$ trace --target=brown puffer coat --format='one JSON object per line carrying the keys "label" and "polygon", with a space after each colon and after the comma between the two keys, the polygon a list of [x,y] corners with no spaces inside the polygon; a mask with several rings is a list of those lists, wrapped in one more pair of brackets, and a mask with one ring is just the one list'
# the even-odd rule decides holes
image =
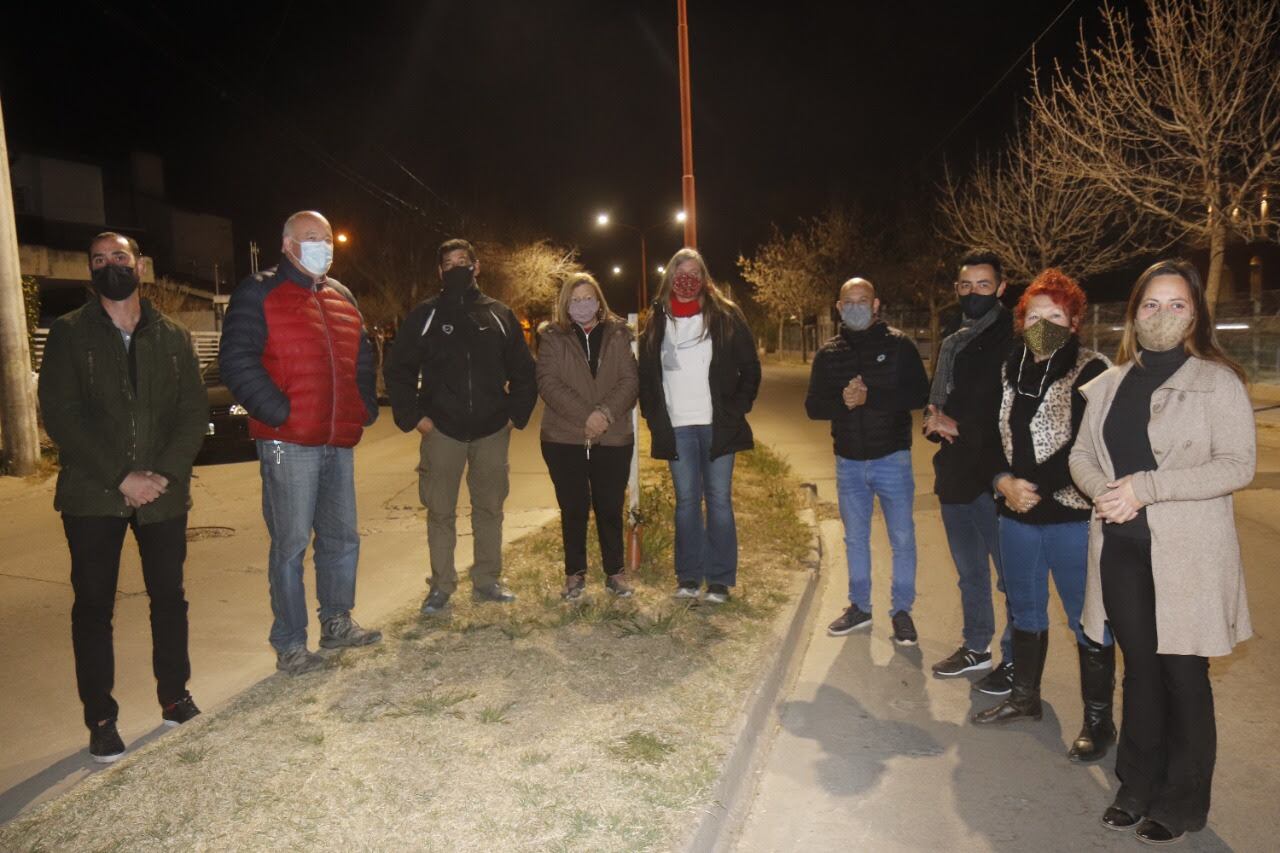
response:
{"label": "brown puffer coat", "polygon": [[623,446],[633,442],[632,411],[636,402],[638,390],[637,362],[631,350],[632,332],[621,320],[605,319],[596,376],[592,376],[586,355],[573,330],[550,324],[541,332],[536,373],[539,394],[545,403],[540,436],[545,443],[585,444],[585,423],[592,411],[600,409],[610,421],[609,429],[593,443],[600,445]]}

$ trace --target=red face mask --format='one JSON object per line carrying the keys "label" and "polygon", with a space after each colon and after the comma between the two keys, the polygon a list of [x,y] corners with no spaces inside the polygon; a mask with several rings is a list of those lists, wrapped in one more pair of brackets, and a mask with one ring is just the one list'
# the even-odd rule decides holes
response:
{"label": "red face mask", "polygon": [[681,272],[674,275],[672,282],[672,290],[677,298],[687,301],[696,299],[703,289],[703,279],[696,273]]}

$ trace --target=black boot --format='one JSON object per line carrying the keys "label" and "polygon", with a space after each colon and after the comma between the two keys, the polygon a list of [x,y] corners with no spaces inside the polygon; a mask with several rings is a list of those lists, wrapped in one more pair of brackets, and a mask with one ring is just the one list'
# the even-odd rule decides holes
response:
{"label": "black boot", "polygon": [[1094,762],[1104,757],[1117,735],[1112,713],[1113,705],[1115,662],[1115,646],[1078,645],[1081,687],[1084,710],[1083,728],[1069,750],[1068,757],[1073,762]]}
{"label": "black boot", "polygon": [[974,715],[971,720],[977,724],[999,723],[1025,718],[1040,720],[1043,712],[1040,696],[1040,683],[1048,648],[1048,632],[1026,632],[1015,629],[1012,636],[1014,667],[1012,690],[1008,698],[997,705]]}

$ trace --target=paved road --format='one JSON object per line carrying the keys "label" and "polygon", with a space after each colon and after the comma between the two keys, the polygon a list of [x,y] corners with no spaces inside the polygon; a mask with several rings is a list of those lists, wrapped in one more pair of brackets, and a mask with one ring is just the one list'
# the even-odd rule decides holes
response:
{"label": "paved road", "polygon": [[[0,477],[0,666],[5,692],[0,711],[0,821],[65,788],[95,768],[87,762],[87,739],[75,686],[69,624],[72,599],[65,540],[52,504],[53,480],[39,486]],[[267,539],[260,507],[260,482],[256,461],[197,467],[186,582],[191,631],[192,693],[202,708],[210,711],[274,671],[274,657],[265,638],[271,621],[266,575]],[[355,615],[364,625],[376,625],[388,615],[424,597],[427,566],[424,517],[417,495],[417,443],[414,436],[399,432],[386,409],[356,450],[358,512],[363,537]],[[130,537],[125,546],[115,618],[116,697],[121,706],[120,730],[127,744],[159,734],[160,719],[151,669],[148,606],[136,552]],[[513,434],[505,539],[515,538],[553,517],[555,501],[537,443],[541,406],[528,429]],[[471,563],[469,521],[459,516],[459,573]],[[314,613],[314,576],[308,557],[307,586],[313,601],[310,640],[313,648],[320,633]],[[461,505],[469,504],[464,480]]]}
{"label": "paved road", "polygon": [[[1136,848],[1136,840],[1104,830],[1096,821],[1115,788],[1111,759],[1089,768],[1071,766],[1064,753],[1081,724],[1076,656],[1057,601],[1050,606],[1055,620],[1043,688],[1047,703],[1045,720],[997,730],[978,729],[967,722],[968,715],[992,701],[970,690],[967,681],[933,679],[928,666],[953,651],[961,639],[958,593],[935,498],[930,493],[932,444],[918,441],[912,455],[922,493],[916,499],[919,563],[916,620],[922,640],[916,649],[898,649],[890,642],[888,621],[889,551],[882,523],[873,532],[875,626],[871,634],[827,638],[824,627],[846,604],[842,534],[838,521],[823,525],[833,569],[823,580],[818,618],[796,683],[784,703],[776,739],[738,848],[742,851],[933,850],[1065,851]],[[1280,779],[1272,760],[1280,743],[1280,582],[1275,575],[1280,544],[1280,429],[1263,429],[1258,478],[1236,501],[1256,635],[1233,655],[1212,664],[1220,745],[1210,826],[1181,848],[1201,850],[1274,850],[1280,826]],[[803,478],[817,483],[822,500],[834,500],[834,474],[827,425],[803,420],[802,402],[807,373],[802,367],[768,367],[760,402],[750,418],[758,437],[783,451]]]}

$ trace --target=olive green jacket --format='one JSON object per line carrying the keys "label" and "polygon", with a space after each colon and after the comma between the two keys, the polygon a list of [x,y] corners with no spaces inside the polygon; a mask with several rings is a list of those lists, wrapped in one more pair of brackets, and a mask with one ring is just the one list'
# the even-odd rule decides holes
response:
{"label": "olive green jacket", "polygon": [[[97,300],[58,318],[50,328],[39,377],[39,400],[45,429],[58,446],[60,466],[54,508],[68,515],[128,517],[134,513],[118,487],[130,472],[152,470],[170,481],[165,494],[136,510],[138,523],[153,523],[177,517],[189,509],[192,462],[200,449],[208,422],[208,401],[189,333],[180,324],[162,315],[144,298],[141,319],[132,337],[132,355],[126,350],[120,333]],[[130,373],[131,358],[135,367],[136,384]]]}

